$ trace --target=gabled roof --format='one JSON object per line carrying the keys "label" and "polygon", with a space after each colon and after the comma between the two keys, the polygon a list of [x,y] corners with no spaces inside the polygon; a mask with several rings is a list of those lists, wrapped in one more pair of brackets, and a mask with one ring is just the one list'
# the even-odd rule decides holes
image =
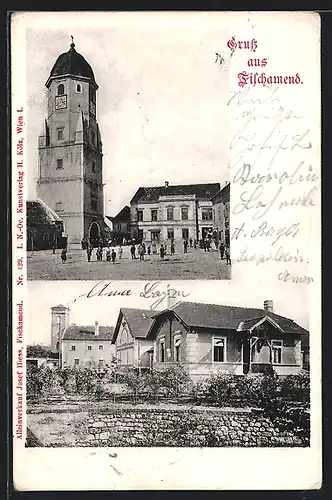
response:
{"label": "gabled roof", "polygon": [[226,203],[230,201],[230,183],[229,183],[225,185],[221,190],[211,197],[212,202],[223,201],[221,202]]}
{"label": "gabled roof", "polygon": [[130,207],[126,205],[127,206],[123,207],[117,215],[113,217],[107,216],[106,217],[113,222],[122,221],[130,221]]}
{"label": "gabled roof", "polygon": [[114,329],[113,327],[107,326],[99,326],[99,335],[95,335],[95,326],[82,326],[72,325],[67,327],[65,331],[63,336],[63,340],[68,340],[105,341],[111,341]]}
{"label": "gabled roof", "polygon": [[[170,309],[186,326],[190,327],[233,330],[240,331],[244,331],[244,325],[248,330],[261,320],[267,317],[277,324],[279,328],[283,333],[308,334],[308,331],[303,328],[290,319],[262,309],[240,307],[236,306],[229,306],[188,302],[180,302]],[[153,315],[157,318],[168,311],[167,310]]]}
{"label": "gabled roof", "polygon": [[202,199],[211,200],[212,197],[220,191],[220,183],[209,183],[205,184],[176,185],[167,185],[169,186],[141,187],[139,188],[131,200],[131,203],[136,203],[139,201],[158,201],[160,196],[189,195],[195,195],[198,199]]}
{"label": "gabled roof", "polygon": [[131,334],[134,338],[146,338],[147,335],[154,321],[153,316],[156,312],[148,309],[121,308],[119,312],[118,318],[115,329],[113,334],[112,343],[114,344],[118,335],[121,324],[124,319],[128,327]]}

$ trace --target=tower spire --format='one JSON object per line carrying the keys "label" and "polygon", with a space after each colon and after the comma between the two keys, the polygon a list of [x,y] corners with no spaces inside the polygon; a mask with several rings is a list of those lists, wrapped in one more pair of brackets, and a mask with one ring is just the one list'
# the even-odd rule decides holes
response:
{"label": "tower spire", "polygon": [[75,47],[74,39],[72,35],[70,35],[71,37],[71,41],[70,48],[72,49],[76,48]]}

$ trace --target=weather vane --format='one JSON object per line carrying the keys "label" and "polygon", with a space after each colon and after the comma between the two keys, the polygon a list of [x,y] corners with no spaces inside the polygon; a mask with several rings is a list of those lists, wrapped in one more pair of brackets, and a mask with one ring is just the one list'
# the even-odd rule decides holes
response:
{"label": "weather vane", "polygon": [[72,35],[71,36],[72,45],[74,43],[74,39]]}

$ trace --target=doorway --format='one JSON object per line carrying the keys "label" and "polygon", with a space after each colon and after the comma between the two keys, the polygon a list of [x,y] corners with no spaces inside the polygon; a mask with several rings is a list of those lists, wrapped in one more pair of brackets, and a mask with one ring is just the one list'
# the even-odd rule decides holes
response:
{"label": "doorway", "polygon": [[90,227],[89,232],[89,238],[90,244],[94,247],[98,246],[99,241],[100,237],[100,228],[98,223],[94,222],[93,222]]}

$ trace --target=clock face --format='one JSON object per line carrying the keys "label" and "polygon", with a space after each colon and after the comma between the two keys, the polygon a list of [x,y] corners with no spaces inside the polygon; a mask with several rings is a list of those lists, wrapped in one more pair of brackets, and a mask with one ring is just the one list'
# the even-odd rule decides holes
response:
{"label": "clock face", "polygon": [[67,107],[67,97],[66,95],[62,95],[60,96],[56,96],[55,99],[55,109],[63,109]]}
{"label": "clock face", "polygon": [[94,104],[91,100],[90,103],[90,113],[94,115],[94,117],[96,113],[96,109],[95,102]]}

